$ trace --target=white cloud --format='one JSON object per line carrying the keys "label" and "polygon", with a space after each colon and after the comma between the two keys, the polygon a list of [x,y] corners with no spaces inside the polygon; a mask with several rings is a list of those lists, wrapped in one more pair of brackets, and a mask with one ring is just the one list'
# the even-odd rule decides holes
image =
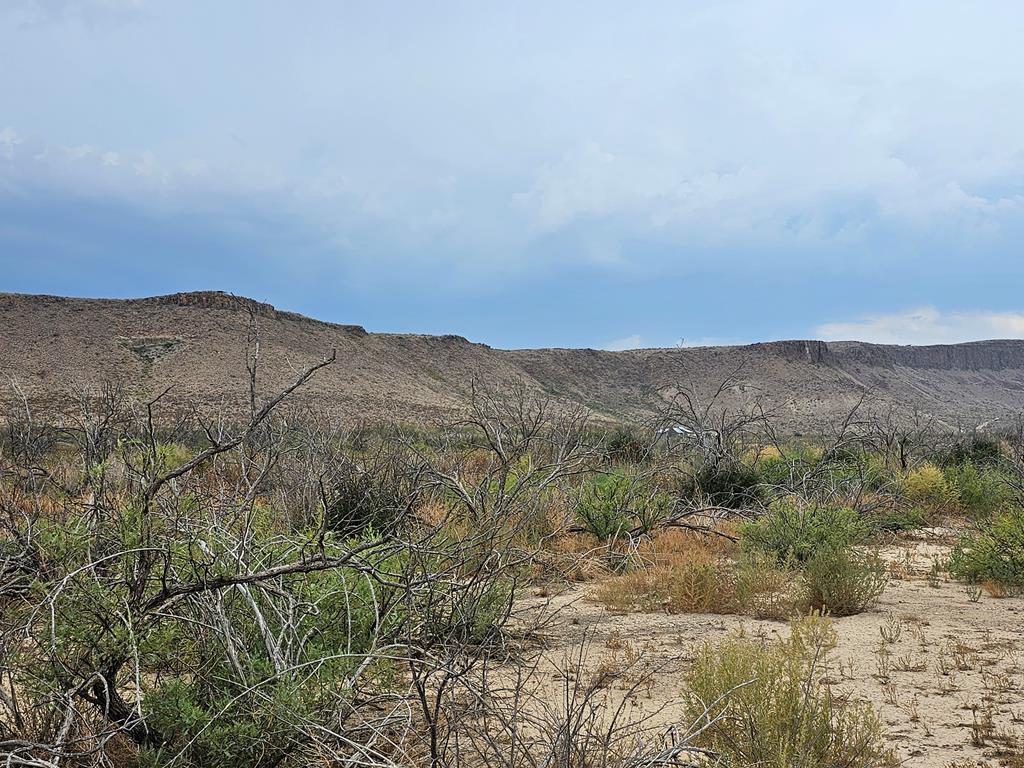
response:
{"label": "white cloud", "polygon": [[814,335],[827,341],[854,340],[890,344],[943,344],[1000,338],[1024,338],[1024,312],[963,311],[955,312],[943,312],[933,307],[922,307],[902,312],[867,316],[854,321],[825,323],[815,328]]}
{"label": "white cloud", "polygon": [[155,176],[159,171],[159,167],[154,153],[148,151],[144,151],[139,160],[132,165],[136,175],[150,177]]}
{"label": "white cloud", "polygon": [[635,334],[606,342],[600,345],[600,349],[611,351],[622,351],[642,348],[644,345],[642,337],[638,334]]}
{"label": "white cloud", "polygon": [[[211,12],[204,2],[144,3],[138,0],[5,0],[22,15],[59,21],[25,30],[0,22],[0,42],[35,87],[11,83],[5,114],[40,145],[91,143],[100,152],[92,180],[83,159],[69,181],[103,195],[116,183],[134,201],[136,188],[212,199],[226,189],[248,203],[261,194],[334,242],[350,242],[375,265],[381,253],[517,270],[542,260],[619,269],[682,261],[706,246],[747,249],[751,263],[772,246],[787,247],[784,268],[829,258],[788,245],[935,240],[954,246],[979,238],[1015,237],[1024,222],[1023,84],[1006,75],[1024,64],[1016,31],[1024,20],[1024,4],[996,3],[983,15],[949,3],[937,10],[924,0],[836,9],[802,0],[705,4],[654,3],[643,13],[622,15],[606,4],[534,6],[514,15],[483,3],[441,13],[419,8],[397,29],[382,4],[321,4],[300,14],[259,3],[249,13]],[[137,19],[137,25],[105,24],[85,35],[72,20],[89,16]],[[195,45],[195,29],[227,42],[227,48]],[[27,171],[61,182],[60,170]],[[180,105],[172,120],[159,119],[169,104]],[[388,41],[395,55],[378,57],[381,41]],[[130,60],[117,79],[105,75]],[[160,161],[137,156],[151,147]]]}
{"label": "white cloud", "polygon": [[0,133],[0,155],[9,159],[13,157],[15,147],[23,141],[11,127],[5,127]]}

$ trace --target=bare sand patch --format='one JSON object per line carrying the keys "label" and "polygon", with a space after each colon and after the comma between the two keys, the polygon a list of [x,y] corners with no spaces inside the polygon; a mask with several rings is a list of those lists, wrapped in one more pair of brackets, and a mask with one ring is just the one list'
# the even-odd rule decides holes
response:
{"label": "bare sand patch", "polygon": [[[933,568],[936,556],[941,560],[949,548],[940,537],[887,546],[882,553],[891,564],[891,578],[884,594],[871,611],[834,620],[839,639],[828,680],[835,690],[872,703],[879,711],[889,741],[903,766],[944,766],[955,761],[966,766],[985,759],[995,765],[1015,751],[1019,760],[1024,736],[1024,598],[993,598],[951,581]],[[582,680],[608,673],[607,696],[614,706],[622,705],[625,719],[646,720],[653,728],[682,723],[682,677],[699,644],[737,634],[768,638],[789,633],[785,622],[706,614],[615,613],[593,599],[598,582],[574,585],[554,597],[525,599],[521,607],[555,614],[547,629],[539,667],[541,689],[554,703],[565,693],[567,668]],[[654,673],[637,688],[640,667]],[[616,679],[615,670],[626,670]]]}

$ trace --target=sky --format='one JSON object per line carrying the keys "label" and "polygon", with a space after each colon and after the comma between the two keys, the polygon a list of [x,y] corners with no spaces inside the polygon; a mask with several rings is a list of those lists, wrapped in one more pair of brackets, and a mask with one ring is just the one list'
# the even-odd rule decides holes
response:
{"label": "sky", "polygon": [[941,343],[1024,335],[1024,46],[1024,2],[744,2],[347,2],[343,0],[1,0],[0,5],[0,291],[117,298],[219,289],[313,316],[379,331],[454,333],[498,347],[638,347],[751,342],[782,338],[857,339],[888,343]]}

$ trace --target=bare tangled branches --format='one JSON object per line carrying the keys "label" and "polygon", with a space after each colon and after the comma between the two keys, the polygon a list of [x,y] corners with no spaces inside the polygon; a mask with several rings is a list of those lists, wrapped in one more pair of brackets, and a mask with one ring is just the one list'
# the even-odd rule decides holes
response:
{"label": "bare tangled branches", "polygon": [[164,394],[140,403],[117,384],[79,393],[58,425],[40,422],[17,387],[0,442],[0,745],[7,765],[296,766],[544,766],[628,768],[699,764],[702,752],[691,744],[716,715],[713,701],[699,723],[680,723],[663,733],[626,713],[621,701],[651,678],[639,665],[618,670],[615,696],[608,675],[580,676],[587,644],[563,661],[562,687],[555,697],[538,689],[549,676],[533,628],[515,611],[521,586],[551,560],[543,545],[564,536],[585,539],[611,567],[626,567],[642,544],[669,527],[736,539],[724,522],[757,515],[794,494],[807,503],[849,502],[862,512],[891,502],[892,491],[873,469],[876,458],[904,472],[918,446],[935,438],[926,420],[878,419],[860,401],[831,432],[794,442],[780,438],[754,392],[740,408],[725,408],[725,395],[744,385],[737,371],[705,398],[679,387],[658,424],[622,438],[614,451],[585,411],[564,407],[518,383],[494,389],[472,381],[470,406],[460,418],[428,430],[406,425],[354,428],[289,408],[289,398],[322,368],[336,363],[334,353],[297,371],[290,385],[261,399],[259,328],[254,314],[245,350],[250,392],[242,420],[162,413]]}
{"label": "bare tangled branches", "polygon": [[[319,370],[336,362],[333,354],[299,372],[292,384],[259,403],[259,329],[253,328],[246,357],[250,378],[249,417],[235,428],[228,419],[160,418],[161,395],[137,405],[116,385],[82,396],[58,429],[37,424],[23,396],[18,417],[7,420],[0,489],[2,515],[0,657],[0,746],[9,765],[109,764],[142,758],[157,765],[353,765],[472,765],[496,749],[476,740],[486,719],[523,714],[524,699],[509,710],[489,686],[492,671],[521,650],[508,629],[518,585],[533,559],[530,537],[545,536],[550,500],[594,464],[599,455],[583,411],[565,412],[522,388],[500,394],[474,383],[473,405],[466,417],[423,436],[406,429],[379,430],[370,438],[316,418],[279,418],[281,404]],[[525,716],[514,748],[502,752],[505,765],[534,765],[542,752],[573,762],[611,742],[580,733],[562,733],[557,754],[547,749],[550,735]],[[596,717],[592,704],[576,703],[577,716]]]}

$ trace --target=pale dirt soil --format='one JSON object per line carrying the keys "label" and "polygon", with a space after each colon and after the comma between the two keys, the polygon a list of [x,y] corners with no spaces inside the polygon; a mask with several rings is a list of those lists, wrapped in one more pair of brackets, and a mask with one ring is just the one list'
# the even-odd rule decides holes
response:
{"label": "pale dirt soil", "polygon": [[[893,566],[890,582],[878,603],[865,614],[834,619],[839,639],[828,679],[837,691],[871,702],[879,711],[886,735],[901,764],[909,768],[943,766],[953,761],[986,761],[999,766],[1008,738],[1024,738],[1024,598],[993,598],[984,594],[974,603],[964,585],[940,577],[937,587],[928,583],[932,557],[948,550],[936,538],[906,542],[882,550]],[[789,632],[785,622],[703,614],[622,614],[609,611],[594,598],[596,582],[574,585],[558,595],[525,599],[521,607],[555,615],[543,632],[545,644],[539,664],[540,688],[556,708],[565,693],[565,660],[575,661],[585,640],[586,650],[578,680],[589,681],[600,669],[620,669],[639,652],[639,666],[655,671],[649,684],[627,697],[624,716],[660,728],[682,722],[682,675],[699,644],[737,634],[769,638]],[[604,694],[617,706],[638,677],[635,667],[615,680]],[[897,626],[895,642],[886,643],[888,671],[886,676],[881,629]]]}

